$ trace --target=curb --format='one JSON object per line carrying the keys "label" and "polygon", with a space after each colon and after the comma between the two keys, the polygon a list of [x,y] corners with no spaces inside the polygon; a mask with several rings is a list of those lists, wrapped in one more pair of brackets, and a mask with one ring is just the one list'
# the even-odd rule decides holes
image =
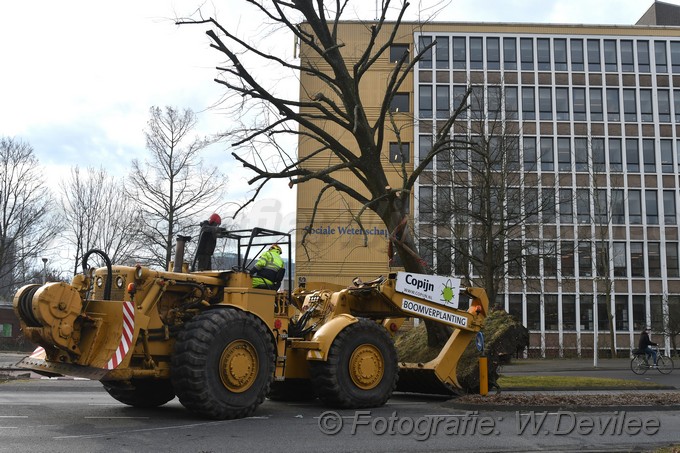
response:
{"label": "curb", "polygon": [[656,406],[651,405],[639,406],[611,405],[584,406],[574,405],[512,405],[490,404],[452,403],[447,405],[447,407],[455,409],[477,412],[483,411],[498,412],[516,412],[537,411],[556,412],[560,411],[579,412],[628,412],[673,411],[680,411],[680,405]]}

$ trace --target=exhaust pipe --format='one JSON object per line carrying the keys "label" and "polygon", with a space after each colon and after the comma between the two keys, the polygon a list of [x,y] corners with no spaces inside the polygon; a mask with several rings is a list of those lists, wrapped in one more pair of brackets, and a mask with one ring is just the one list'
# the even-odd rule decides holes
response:
{"label": "exhaust pipe", "polygon": [[177,272],[178,273],[182,272],[183,265],[185,252],[185,246],[186,242],[190,241],[191,237],[187,236],[178,235],[177,237],[176,252],[174,260],[173,272]]}

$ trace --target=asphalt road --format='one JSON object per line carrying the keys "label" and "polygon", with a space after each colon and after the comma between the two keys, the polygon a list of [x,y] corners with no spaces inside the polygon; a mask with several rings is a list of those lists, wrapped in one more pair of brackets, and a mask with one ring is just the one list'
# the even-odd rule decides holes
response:
{"label": "asphalt road", "polygon": [[249,419],[216,421],[197,418],[182,407],[176,399],[161,408],[146,410],[130,408],[112,399],[96,381],[31,379],[6,381],[0,385],[0,452],[30,451],[35,452],[143,452],[156,451],[179,452],[320,452],[330,452],[497,451],[616,451],[641,450],[679,442],[680,414],[673,411],[630,412],[613,409],[600,412],[549,412],[525,410],[518,412],[471,411],[458,409],[446,398],[419,395],[397,394],[383,407],[370,410],[330,410],[318,402],[296,404],[267,401]]}

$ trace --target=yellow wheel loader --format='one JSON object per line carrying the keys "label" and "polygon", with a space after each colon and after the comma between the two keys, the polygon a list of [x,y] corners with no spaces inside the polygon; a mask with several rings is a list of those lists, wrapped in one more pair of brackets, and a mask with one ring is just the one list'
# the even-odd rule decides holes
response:
{"label": "yellow wheel loader", "polygon": [[[122,403],[137,407],[159,407],[177,396],[181,404],[198,415],[219,420],[250,416],[268,395],[274,399],[320,398],[326,405],[343,408],[379,407],[389,399],[400,378],[400,389],[435,393],[457,389],[456,367],[463,350],[483,325],[488,309],[486,294],[481,288],[460,288],[458,279],[402,272],[365,283],[357,280],[346,286],[300,280],[297,288],[290,290],[293,280],[288,267],[285,289],[254,289],[249,271],[260,252],[272,244],[287,246],[289,267],[291,260],[290,234],[263,229],[229,231],[211,222],[202,222],[194,262],[184,263],[184,249],[189,237],[178,237],[175,259],[166,272],[145,267],[112,265],[105,253],[94,249],[83,255],[83,273],[75,276],[70,284],[62,282],[26,286],[17,291],[13,303],[25,336],[39,346],[33,354],[20,362],[19,366],[52,376],[67,375],[100,380],[110,395]],[[393,338],[406,318],[427,319],[449,325],[453,332],[437,358],[427,363],[398,363]],[[213,254],[218,240],[233,242],[234,259],[230,269],[212,270],[213,263],[224,257]],[[87,264],[94,254],[106,265],[93,269]]]}

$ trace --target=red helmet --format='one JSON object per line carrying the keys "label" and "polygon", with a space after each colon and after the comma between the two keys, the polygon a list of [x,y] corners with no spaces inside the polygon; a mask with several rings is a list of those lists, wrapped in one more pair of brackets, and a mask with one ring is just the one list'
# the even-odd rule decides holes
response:
{"label": "red helmet", "polygon": [[209,218],[208,221],[210,225],[220,225],[221,223],[221,218],[217,213],[213,213]]}

